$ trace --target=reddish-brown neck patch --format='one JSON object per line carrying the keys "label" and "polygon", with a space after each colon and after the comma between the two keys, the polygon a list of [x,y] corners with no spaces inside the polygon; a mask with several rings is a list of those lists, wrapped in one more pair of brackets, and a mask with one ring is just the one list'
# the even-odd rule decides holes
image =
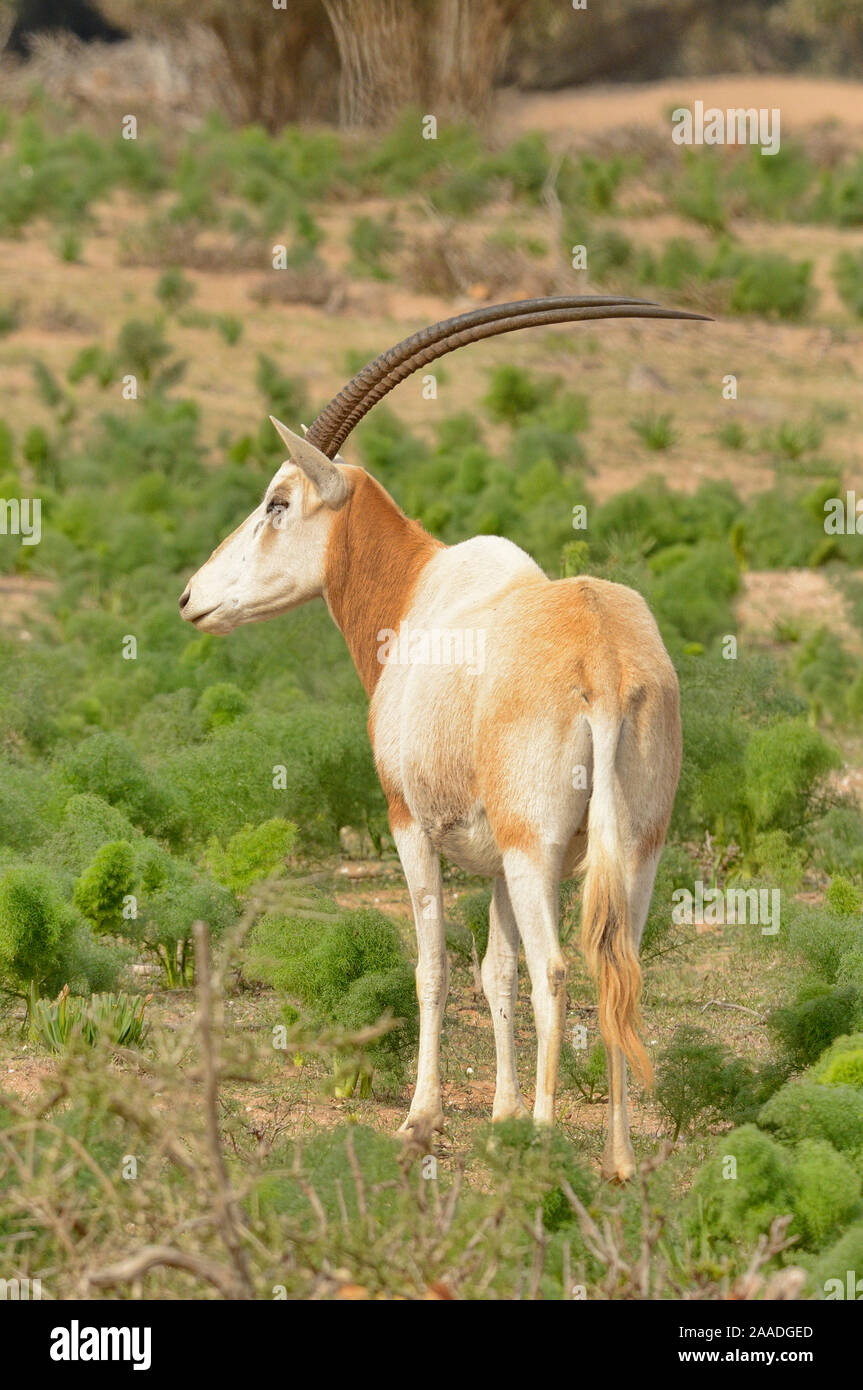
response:
{"label": "reddish-brown neck patch", "polygon": [[326,558],[325,595],[334,619],[343,634],[367,693],[372,694],[383,668],[378,658],[381,644],[378,634],[387,629],[397,632],[409,606],[421,570],[443,545],[416,522],[407,518],[382,486],[362,469],[350,469],[354,488],[345,506],[335,516]]}

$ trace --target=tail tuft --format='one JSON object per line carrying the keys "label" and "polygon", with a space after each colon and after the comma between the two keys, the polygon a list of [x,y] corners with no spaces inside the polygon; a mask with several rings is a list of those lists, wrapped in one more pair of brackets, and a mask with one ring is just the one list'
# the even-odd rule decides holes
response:
{"label": "tail tuft", "polygon": [[639,1007],[643,974],[632,937],[628,899],[623,874],[620,841],[614,797],[614,761],[620,725],[593,726],[594,750],[594,782],[590,805],[582,918],[582,947],[585,960],[598,983],[600,1031],[606,1046],[619,1046],[647,1088],[653,1087],[653,1068],[640,1035],[641,1023]]}

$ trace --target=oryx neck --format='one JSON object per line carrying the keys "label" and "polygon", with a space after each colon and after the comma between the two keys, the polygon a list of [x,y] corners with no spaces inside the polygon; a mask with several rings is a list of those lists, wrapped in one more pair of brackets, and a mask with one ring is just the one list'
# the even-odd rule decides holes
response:
{"label": "oryx neck", "polygon": [[381,633],[396,631],[409,608],[420,572],[443,546],[416,521],[408,519],[382,486],[361,469],[354,472],[355,484],[348,502],[336,514],[327,552],[324,594],[332,615],[345,638],[360,678],[370,696],[384,667],[379,659],[382,643]]}

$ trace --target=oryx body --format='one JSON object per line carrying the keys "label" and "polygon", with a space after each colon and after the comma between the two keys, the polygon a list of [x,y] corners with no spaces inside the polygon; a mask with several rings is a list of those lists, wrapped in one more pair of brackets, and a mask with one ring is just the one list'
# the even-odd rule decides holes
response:
{"label": "oryx body", "polygon": [[609,1060],[609,1127],[602,1171],[622,1180],[634,1171],[626,1110],[626,1056],[648,1077],[651,1067],[638,1036],[639,944],[677,784],[681,746],[677,679],[653,619],[640,595],[622,586],[587,577],[550,581],[528,555],[506,539],[483,536],[447,548],[408,518],[369,473],[321,450],[276,422],[291,459],[278,470],[259,507],[196,573],[181,600],[182,614],[202,631],[227,632],[240,623],[265,619],[320,595],[345,638],[370,698],[370,733],[393,833],[411,894],[418,939],[417,987],[421,1022],[417,1085],[406,1125],[425,1128],[443,1122],[438,1051],[448,980],[440,858],[494,880],[488,947],[481,976],[492,1015],[497,1053],[494,1118],[523,1114],[512,1043],[519,937],[524,945],[537,1028],[538,1054],[534,1117],[551,1123],[566,1004],[566,965],[557,934],[560,879],[584,867],[583,945],[600,990],[599,1021]]}

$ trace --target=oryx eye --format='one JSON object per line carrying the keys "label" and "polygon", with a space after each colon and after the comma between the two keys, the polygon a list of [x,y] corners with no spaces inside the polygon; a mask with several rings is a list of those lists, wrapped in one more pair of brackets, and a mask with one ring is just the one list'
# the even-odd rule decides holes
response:
{"label": "oryx eye", "polygon": [[290,500],[280,496],[274,496],[269,501],[267,507],[267,512],[272,513],[284,511],[288,509],[290,504]]}

